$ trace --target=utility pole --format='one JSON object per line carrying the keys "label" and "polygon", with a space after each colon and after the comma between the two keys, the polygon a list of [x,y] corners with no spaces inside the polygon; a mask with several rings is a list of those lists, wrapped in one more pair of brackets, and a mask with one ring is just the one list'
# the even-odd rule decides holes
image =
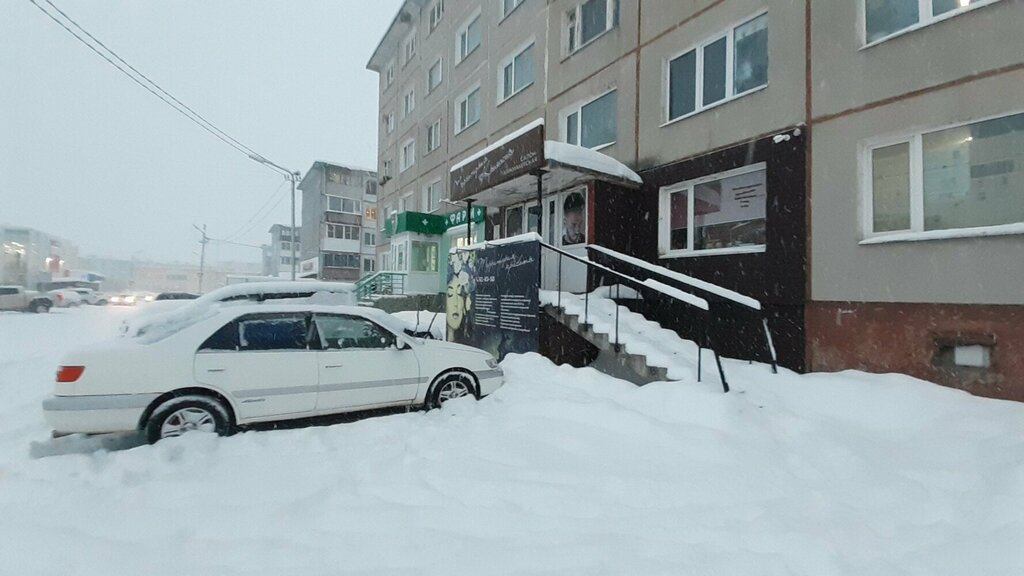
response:
{"label": "utility pole", "polygon": [[291,181],[291,233],[292,237],[291,252],[291,281],[296,280],[297,266],[296,256],[295,237],[296,228],[295,225],[295,209],[296,185],[301,179],[301,173],[297,171],[291,171],[257,154],[250,154],[248,157],[254,161],[269,167],[283,174],[287,180]]}
{"label": "utility pole", "polygon": [[206,231],[207,227],[205,223],[201,229],[197,226],[193,224],[193,227],[202,234],[201,245],[201,252],[200,269],[198,277],[198,292],[202,295],[203,287],[203,282],[205,266],[205,253],[207,244],[209,241]]}

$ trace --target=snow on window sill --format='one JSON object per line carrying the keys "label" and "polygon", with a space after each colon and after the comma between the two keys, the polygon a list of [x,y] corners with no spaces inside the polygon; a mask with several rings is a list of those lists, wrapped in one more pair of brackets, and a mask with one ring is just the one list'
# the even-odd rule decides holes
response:
{"label": "snow on window sill", "polygon": [[498,107],[511,100],[516,96],[520,94],[535,84],[532,80],[531,82],[520,88],[505,98],[499,98],[496,105]]}
{"label": "snow on window sill", "polygon": [[476,125],[481,120],[477,120],[472,123],[466,125],[456,130],[454,134],[458,135],[462,133]]}
{"label": "snow on window sill", "polygon": [[612,26],[607,28],[586,42],[580,45],[575,49],[563,55],[561,61],[563,63],[589,46],[593,44],[601,38],[610,33],[618,27],[616,26]]}
{"label": "snow on window sill", "polygon": [[659,128],[664,128],[685,120],[744,97],[764,90],[769,87],[769,82],[759,86],[716,102],[699,109],[673,119],[667,121],[660,125]]}
{"label": "snow on window sill", "polygon": [[938,16],[932,16],[925,20],[913,25],[894,32],[888,35],[869,42],[865,42],[859,49],[860,51],[868,49],[888,41],[960,15],[995,3],[1001,0],[984,0],[964,7],[960,7]]}
{"label": "snow on window sill", "polygon": [[766,246],[761,245],[759,246],[747,246],[724,248],[700,250],[698,251],[672,251],[659,255],[659,259],[687,258],[694,257],[715,256],[745,254],[754,254],[766,252]]}
{"label": "snow on window sill", "polygon": [[1024,222],[993,226],[945,230],[902,232],[888,233],[860,240],[859,245],[871,245],[904,242],[989,237],[1016,235],[1024,235]]}

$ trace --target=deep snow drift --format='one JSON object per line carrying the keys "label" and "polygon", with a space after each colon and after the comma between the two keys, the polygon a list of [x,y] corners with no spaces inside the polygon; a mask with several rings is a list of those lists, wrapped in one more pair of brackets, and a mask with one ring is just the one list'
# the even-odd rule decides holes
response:
{"label": "deep snow drift", "polygon": [[457,400],[440,410],[388,416],[328,427],[247,433],[224,439],[199,434],[123,451],[30,458],[29,443],[48,437],[39,404],[46,395],[61,350],[115,334],[122,311],[90,308],[42,315],[0,314],[0,575],[359,574],[844,575],[1010,575],[1024,572],[1024,405],[981,399],[901,376],[769,374],[763,366],[727,363],[734,392],[722,395],[717,384],[658,383],[639,388],[590,370],[554,366],[537,355],[506,359],[507,386],[483,401]]}

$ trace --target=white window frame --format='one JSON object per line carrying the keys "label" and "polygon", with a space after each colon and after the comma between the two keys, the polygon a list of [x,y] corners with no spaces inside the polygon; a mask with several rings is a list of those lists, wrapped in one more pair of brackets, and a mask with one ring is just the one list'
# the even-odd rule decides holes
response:
{"label": "white window frame", "polygon": [[388,61],[385,67],[385,89],[390,88],[394,84],[395,76],[395,71],[396,63],[394,58]]}
{"label": "white window frame", "polygon": [[454,113],[454,123],[455,127],[454,134],[459,134],[470,128],[478,123],[482,120],[483,112],[482,91],[477,100],[480,101],[480,112],[479,116],[474,122],[463,125],[462,106],[462,102],[467,102],[467,113],[468,111],[468,99],[474,92],[481,91],[481,85],[477,83],[455,100]]}
{"label": "white window frame", "polygon": [[394,111],[390,111],[385,114],[384,122],[385,126],[386,134],[390,134],[394,132],[395,126],[395,116]]}
{"label": "white window frame", "polygon": [[[327,228],[325,232],[326,238],[340,240],[354,240],[359,241],[361,229],[359,226],[353,225],[334,223],[327,223]],[[338,229],[342,230],[341,235],[332,235],[332,232],[336,234]],[[352,237],[346,237],[347,232]]]}
{"label": "white window frame", "polygon": [[[435,179],[425,186],[422,193],[422,210],[426,213],[433,213],[440,209],[441,201],[444,197],[444,187],[441,179]],[[438,198],[437,206],[432,207],[431,196],[431,189],[436,186],[440,186]]]}
{"label": "white window frame", "polygon": [[401,144],[399,155],[399,172],[403,173],[416,164],[416,138],[409,138]]}
{"label": "white window frame", "polygon": [[[586,42],[581,44],[582,24],[582,6],[587,0],[580,0],[571,8],[563,12],[562,21],[562,49],[563,59],[579,52],[611,31],[616,27],[617,0],[603,0],[606,4],[606,24],[604,30]],[[571,19],[570,13],[575,16],[574,29],[575,47],[570,44],[570,37],[567,33]]]}
{"label": "white window frame", "polygon": [[440,147],[441,143],[441,119],[439,118],[427,127],[427,133],[425,154],[429,154]]}
{"label": "white window frame", "polygon": [[415,93],[415,87],[412,87],[403,94],[403,118],[407,117],[415,111],[416,104],[415,101],[416,96]]}
{"label": "white window frame", "polygon": [[[662,128],[684,120],[709,110],[768,88],[770,81],[740,93],[735,93],[734,77],[735,67],[735,29],[767,14],[769,10],[765,9],[732,23],[724,33],[720,32],[665,59],[663,63],[663,119]],[[695,110],[671,119],[671,63],[691,51],[695,52]],[[726,97],[707,105],[703,105],[704,77],[704,49],[725,37],[726,39]],[[769,72],[772,67],[769,59]],[[769,17],[769,36],[771,30]]]}
{"label": "white window frame", "polygon": [[[483,43],[482,13],[479,6],[459,28],[455,35],[455,44],[456,66],[460,64],[479,49]],[[463,45],[463,37],[465,36],[468,42],[468,28],[475,22],[477,22],[480,30],[480,41],[473,49],[463,53],[462,49]]]}
{"label": "white window frame", "polygon": [[[957,128],[1024,113],[1024,108],[1016,110],[950,124],[866,139],[858,145],[858,188],[860,192],[862,240],[858,244],[867,245],[894,242],[1023,234],[1024,223],[1009,223],[989,226],[932,230],[924,230],[924,175],[923,136],[953,128]],[[874,150],[900,144],[909,144],[909,160],[910,229],[874,232],[874,207],[872,154]]]}
{"label": "white window frame", "polygon": [[934,24],[995,3],[1001,0],[983,0],[965,6],[961,6],[939,16],[932,16],[933,0],[918,0],[919,16],[918,23],[896,31],[870,42],[867,41],[866,0],[858,0],[858,25],[862,50],[872,47],[908,33],[927,27]]}
{"label": "white window frame", "polygon": [[[658,234],[658,248],[659,258],[664,259],[686,257],[699,257],[734,254],[762,253],[766,252],[766,245],[747,246],[694,250],[695,228],[694,220],[694,187],[703,183],[725,179],[767,169],[767,162],[761,162],[661,187],[659,191]],[[689,189],[687,196],[687,212],[688,216],[687,231],[688,235],[687,244],[688,248],[683,250],[670,250],[671,230],[671,195]],[[766,208],[770,204],[766,196]],[[766,194],[770,193],[766,183]]]}
{"label": "white window frame", "polygon": [[416,29],[414,28],[410,34],[402,41],[402,56],[403,60],[402,65],[403,68],[409,64],[415,57],[417,53],[416,38]]}
{"label": "white window frame", "polygon": [[393,177],[393,161],[389,159],[384,159],[382,163],[382,177],[389,178]]}
{"label": "white window frame", "polygon": [[405,213],[413,211],[412,208],[414,192],[415,191],[411,190],[402,195],[399,200],[399,213]]}
{"label": "white window frame", "polygon": [[504,0],[497,0],[500,6],[499,7],[500,16],[499,20],[499,24],[507,18],[516,11],[517,8],[523,4],[525,0],[513,0],[513,4],[512,8],[506,11],[505,8]]}
{"label": "white window frame", "polygon": [[[329,194],[325,194],[324,209],[329,212],[342,213],[347,214],[362,215],[362,204],[361,200]],[[334,210],[330,208],[330,198],[337,198],[341,200],[342,207],[341,210]],[[345,201],[349,201],[354,203],[354,211],[349,212],[344,210],[343,207]]]}
{"label": "white window frame", "polygon": [[437,28],[443,17],[444,11],[444,0],[435,0],[435,2],[431,5],[429,13],[428,22],[429,31],[432,32]]}
{"label": "white window frame", "polygon": [[[499,64],[497,72],[497,104],[501,104],[513,98],[533,85],[536,80],[536,62],[533,62],[534,68],[534,79],[519,89],[515,91],[515,78],[516,72],[515,59],[531,48],[536,48],[536,42],[534,37],[532,37],[515,48],[510,55],[503,59]],[[504,97],[505,89],[505,76],[504,74],[505,68],[510,65],[512,66],[512,86],[513,90],[508,97]]]}
{"label": "white window frame", "polygon": [[[578,119],[576,139],[577,145],[584,147],[581,140],[582,134],[582,109],[586,106],[618,90],[616,86],[599,94],[593,98],[579,101],[561,111],[559,115],[559,124],[562,134],[562,142],[568,142],[568,118],[575,113]],[[592,148],[592,150],[599,151],[614,145],[617,143],[618,133],[618,118],[616,118],[616,138],[612,141]]]}
{"label": "white window frame", "polygon": [[[427,70],[427,80],[426,82],[428,95],[441,86],[444,80],[443,57],[439,56],[431,66]],[[431,86],[431,72],[436,67],[438,71],[438,81],[436,85]]]}

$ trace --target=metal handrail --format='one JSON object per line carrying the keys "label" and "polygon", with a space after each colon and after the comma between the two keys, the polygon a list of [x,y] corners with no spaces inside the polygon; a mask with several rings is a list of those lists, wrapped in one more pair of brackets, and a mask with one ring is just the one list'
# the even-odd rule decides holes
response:
{"label": "metal handrail", "polygon": [[[662,298],[670,298],[674,301],[696,308],[702,313],[708,313],[708,309],[697,305],[691,301],[684,300],[670,293],[666,290],[646,284],[642,281],[585,258],[576,256],[545,242],[541,241],[539,245],[543,248],[558,254],[557,307],[561,309],[561,285],[562,263],[563,256],[587,266],[588,276],[587,288],[584,293],[584,324],[589,326],[589,302],[590,286],[589,277],[592,270],[615,277],[621,281],[616,284],[616,300],[621,299],[621,286],[623,282],[632,286],[635,290],[655,295]],[[621,352],[621,348],[619,325],[620,321],[619,306],[616,301],[614,328],[614,348],[616,353]],[[724,392],[730,391],[719,355],[715,349],[708,346],[714,354]],[[700,366],[701,352],[708,342],[698,342],[698,369],[697,373],[698,383],[701,379]]]}
{"label": "metal handrail", "polygon": [[376,294],[404,294],[404,286],[407,272],[385,271],[380,271],[365,277],[356,282],[356,296],[358,300],[364,301]]}

